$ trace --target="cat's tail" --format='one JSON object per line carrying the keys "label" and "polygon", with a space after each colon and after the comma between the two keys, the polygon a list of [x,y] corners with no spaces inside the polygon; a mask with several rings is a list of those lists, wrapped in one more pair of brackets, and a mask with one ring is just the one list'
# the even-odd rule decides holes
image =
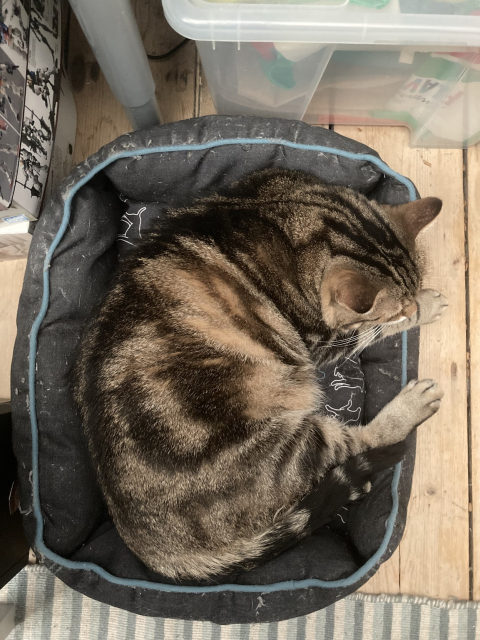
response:
{"label": "cat's tail", "polygon": [[401,461],[406,451],[406,445],[405,440],[395,444],[373,449],[348,459],[345,463],[330,470],[313,490],[298,504],[297,509],[307,509],[309,513],[309,519],[307,527],[309,533],[326,523],[348,502],[358,500],[371,490],[371,482],[377,474],[391,468]]}
{"label": "cat's tail", "polygon": [[[297,504],[293,512],[289,513],[281,530],[271,531],[271,546],[253,563],[247,563],[248,568],[260,564],[278,555],[329,522],[347,503],[364,497],[371,490],[371,483],[377,474],[391,468],[401,461],[406,451],[406,442],[402,441],[394,444],[370,450],[348,459],[345,463],[334,468],[327,472],[314,489]],[[288,520],[297,515],[297,520],[293,520],[293,528]]]}

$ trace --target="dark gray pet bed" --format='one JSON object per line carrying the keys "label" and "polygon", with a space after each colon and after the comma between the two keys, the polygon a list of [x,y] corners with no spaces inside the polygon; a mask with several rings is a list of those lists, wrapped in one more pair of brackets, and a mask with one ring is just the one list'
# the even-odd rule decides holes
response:
{"label": "dark gray pet bed", "polygon": [[[222,577],[215,585],[173,584],[146,568],[124,545],[107,514],[89,460],[80,420],[73,406],[69,376],[79,338],[89,313],[105,292],[118,262],[148,227],[150,221],[170,207],[183,206],[230,183],[255,170],[271,166],[307,170],[329,183],[350,186],[383,203],[401,203],[417,197],[414,185],[388,168],[371,149],[327,130],[288,120],[214,116],[175,123],[124,135],[76,167],[46,208],[35,230],[18,315],[18,332],[12,371],[14,445],[18,462],[23,520],[28,540],[48,567],[69,586],[100,601],[144,615],[206,620],[221,624],[274,621],[303,615],[331,604],[360,587],[393,552],[403,533],[414,462],[414,437],[410,438],[407,456],[402,464],[376,478],[371,493],[360,503],[341,510],[330,523],[309,538],[255,570]],[[403,381],[416,375],[418,355],[418,332],[392,338],[366,350],[360,357],[319,372],[329,395],[325,410],[353,424],[368,421],[400,391]]]}

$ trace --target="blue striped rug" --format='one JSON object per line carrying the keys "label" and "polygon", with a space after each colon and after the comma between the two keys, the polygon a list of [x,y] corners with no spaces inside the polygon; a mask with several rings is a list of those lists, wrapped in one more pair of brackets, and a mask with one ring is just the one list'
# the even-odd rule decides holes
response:
{"label": "blue striped rug", "polygon": [[406,596],[373,596],[354,594],[324,610],[303,617],[270,624],[220,626],[204,622],[196,622],[138,616],[97,602],[70,589],[41,565],[31,565],[19,573],[0,593],[0,603],[14,603],[16,607],[16,627],[7,640],[409,640],[480,640],[479,602],[440,601]]}

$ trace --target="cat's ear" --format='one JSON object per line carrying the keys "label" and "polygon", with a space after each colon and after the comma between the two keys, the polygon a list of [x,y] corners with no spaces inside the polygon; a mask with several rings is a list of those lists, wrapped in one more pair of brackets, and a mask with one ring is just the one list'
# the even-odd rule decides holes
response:
{"label": "cat's ear", "polygon": [[327,285],[330,291],[330,300],[337,303],[343,307],[352,311],[357,314],[364,314],[369,312],[372,308],[379,293],[380,289],[365,276],[357,271],[348,269],[342,269],[332,272],[327,278]]}
{"label": "cat's ear", "polygon": [[384,207],[396,222],[406,233],[411,240],[415,240],[418,234],[436,218],[442,207],[442,201],[435,197],[427,197],[411,202],[396,206],[388,205]]}

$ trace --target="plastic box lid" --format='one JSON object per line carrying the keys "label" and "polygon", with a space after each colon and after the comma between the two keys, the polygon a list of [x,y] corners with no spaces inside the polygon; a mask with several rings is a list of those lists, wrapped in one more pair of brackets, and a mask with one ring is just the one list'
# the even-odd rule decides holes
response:
{"label": "plastic box lid", "polygon": [[163,0],[165,16],[172,27],[183,36],[199,41],[226,42],[279,42],[316,43],[348,45],[391,45],[437,47],[444,49],[480,47],[480,0],[262,0],[262,2],[238,0]]}

